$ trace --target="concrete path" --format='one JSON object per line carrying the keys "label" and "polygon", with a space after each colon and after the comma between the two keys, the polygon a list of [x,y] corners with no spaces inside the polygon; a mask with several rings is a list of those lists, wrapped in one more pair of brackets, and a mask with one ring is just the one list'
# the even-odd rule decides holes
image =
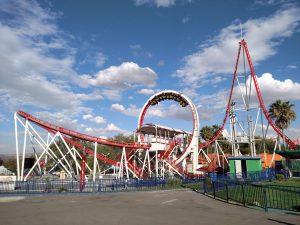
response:
{"label": "concrete path", "polygon": [[266,213],[262,210],[257,210],[235,205],[225,203],[188,190],[184,191],[179,190],[175,191],[149,192],[115,193],[92,194],[74,195],[62,195],[19,197],[0,197],[0,224],[7,225],[60,225],[64,224],[69,225],[138,225],[188,225],[192,224],[215,225],[258,225],[262,224],[291,225],[300,224],[300,215],[295,215],[276,212],[272,212]]}

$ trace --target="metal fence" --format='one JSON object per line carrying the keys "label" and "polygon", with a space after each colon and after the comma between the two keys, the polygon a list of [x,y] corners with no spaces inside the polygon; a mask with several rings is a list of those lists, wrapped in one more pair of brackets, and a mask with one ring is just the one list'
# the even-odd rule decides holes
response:
{"label": "metal fence", "polygon": [[211,195],[215,198],[219,198],[224,200],[228,202],[235,202],[240,203],[244,205],[256,206],[265,209],[266,211],[270,208],[277,209],[293,211],[300,211],[300,187],[278,185],[258,184],[251,183],[247,182],[243,182],[231,180],[220,180],[212,181],[207,179],[204,184],[203,192]]}
{"label": "metal fence", "polygon": [[246,205],[252,205],[266,209],[270,208],[287,210],[300,211],[300,187],[262,184],[258,182],[275,179],[276,172],[269,170],[267,171],[244,174],[210,174],[206,177],[177,179],[172,178],[166,179],[162,179],[158,178],[141,180],[135,179],[101,179],[94,181],[87,181],[82,184],[78,181],[74,180],[38,180],[7,182],[0,182],[0,193],[11,194],[15,193],[20,194],[62,193],[66,192],[73,193],[77,193],[81,192],[85,193],[108,192],[133,191],[162,190],[186,187],[191,188],[203,193],[210,194],[215,198],[219,198],[228,202],[232,201]]}
{"label": "metal fence", "polygon": [[94,181],[87,181],[81,184],[80,181],[72,180],[37,180],[27,181],[5,182],[0,182],[0,193],[22,193],[26,194],[37,193],[55,193],[68,192],[72,193],[81,192],[108,192],[131,191],[161,190],[168,189],[182,188],[185,185],[199,182],[199,179],[149,179],[145,180],[131,179],[101,179]]}

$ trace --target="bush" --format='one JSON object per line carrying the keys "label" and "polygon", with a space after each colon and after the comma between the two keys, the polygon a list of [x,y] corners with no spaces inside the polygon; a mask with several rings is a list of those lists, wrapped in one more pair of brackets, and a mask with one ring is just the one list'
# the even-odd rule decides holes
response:
{"label": "bush", "polygon": [[175,179],[172,179],[168,180],[167,184],[169,185],[167,186],[174,187],[180,187],[181,185],[181,180],[179,179],[173,178]]}
{"label": "bush", "polygon": [[60,187],[58,190],[58,192],[61,192],[59,193],[63,192],[67,192],[69,190],[64,187]]}
{"label": "bush", "polygon": [[212,179],[209,177],[208,176],[205,180],[206,187],[207,189],[211,189],[212,187]]}
{"label": "bush", "polygon": [[284,175],[282,174],[276,174],[276,180],[280,181],[284,180]]}

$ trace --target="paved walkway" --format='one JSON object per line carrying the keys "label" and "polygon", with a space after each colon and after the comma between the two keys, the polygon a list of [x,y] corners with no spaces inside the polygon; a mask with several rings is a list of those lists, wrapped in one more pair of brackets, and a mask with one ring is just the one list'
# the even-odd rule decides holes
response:
{"label": "paved walkway", "polygon": [[296,215],[273,212],[266,213],[262,210],[255,210],[240,206],[225,203],[188,190],[186,191],[180,190],[176,191],[148,192],[116,193],[93,194],[77,195],[61,195],[41,196],[19,197],[0,197],[0,223],[4,225],[59,225],[63,224],[70,225],[141,225],[180,225],[200,224],[207,225],[253,225],[268,224],[287,225],[300,224],[300,216]]}

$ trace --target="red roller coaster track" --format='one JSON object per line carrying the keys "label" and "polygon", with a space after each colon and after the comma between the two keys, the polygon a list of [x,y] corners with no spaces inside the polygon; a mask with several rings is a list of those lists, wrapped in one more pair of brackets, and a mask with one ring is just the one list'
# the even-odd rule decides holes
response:
{"label": "red roller coaster track", "polygon": [[25,112],[18,110],[17,114],[41,127],[46,128],[44,129],[55,131],[73,137],[83,140],[105,145],[117,147],[124,147],[134,149],[147,149],[151,146],[148,144],[131,143],[119,142],[108,139],[96,137],[84,134],[74,131],[61,127],[52,124],[39,119]]}
{"label": "red roller coaster track", "polygon": [[[95,137],[60,127],[44,121],[37,118],[27,113],[22,111],[18,111],[17,114],[22,117],[30,121],[52,133],[60,132],[62,135],[65,141],[79,149],[83,150],[88,154],[94,156],[94,151],[90,149],[85,147],[78,142],[73,140],[67,136],[78,138],[78,139],[95,143],[116,147],[124,147],[128,150],[149,149],[151,145],[147,144],[131,143],[119,142],[107,139]],[[101,154],[96,153],[96,156],[98,159],[110,165],[119,166],[119,162],[112,160]],[[138,167],[132,165],[131,162],[128,162],[128,166],[130,170],[134,172],[138,178],[142,176],[140,171]]]}
{"label": "red roller coaster track", "polygon": [[[22,111],[18,111],[17,114],[22,117],[26,119],[47,130],[52,133],[60,132],[65,140],[77,148],[84,150],[88,155],[94,155],[94,151],[84,147],[84,146],[68,137],[74,137],[83,140],[110,146],[119,147],[124,147],[131,152],[135,152],[138,149],[150,149],[150,144],[130,143],[119,142],[107,139],[101,138],[96,137],[84,134],[57,126],[39,119],[27,113]],[[239,42],[239,47],[230,91],[225,115],[223,122],[219,129],[212,138],[199,146],[199,149],[206,147],[217,139],[221,134],[225,126],[227,120],[229,116],[231,101],[235,82],[237,75],[238,66],[240,58],[241,50],[246,54],[248,64],[250,69],[251,77],[253,80],[260,107],[270,125],[281,138],[283,138],[288,145],[290,149],[296,150],[297,146],[293,142],[293,141],[283,134],[279,128],[277,127],[269,116],[266,108],[264,104],[257,80],[247,45],[244,39]],[[101,154],[96,154],[97,158],[111,165],[118,166],[119,162],[110,159]],[[143,177],[141,169],[136,166],[133,166],[131,162],[128,162],[128,168],[135,173],[139,177]],[[161,157],[166,159],[172,150],[172,147]],[[149,103],[143,113],[142,119],[147,109],[150,106]],[[130,154],[128,153],[127,157],[129,158]],[[141,121],[138,122],[141,124]]]}
{"label": "red roller coaster track", "polygon": [[257,80],[252,62],[247,45],[246,41],[243,39],[239,43],[238,55],[237,56],[234,73],[228,101],[225,116],[222,124],[220,128],[214,135],[212,138],[199,146],[199,149],[207,147],[210,144],[216,140],[221,134],[223,130],[227,120],[230,111],[230,107],[233,90],[235,81],[237,76],[237,72],[239,61],[241,51],[242,47],[244,52],[245,51],[247,59],[248,64],[250,68],[251,76],[254,82],[255,87],[260,106],[267,120],[272,127],[279,136],[285,140],[285,141],[291,149],[295,150],[298,148],[297,147],[290,138],[283,134],[280,130],[274,123],[268,114],[268,113],[264,104],[262,97]]}

